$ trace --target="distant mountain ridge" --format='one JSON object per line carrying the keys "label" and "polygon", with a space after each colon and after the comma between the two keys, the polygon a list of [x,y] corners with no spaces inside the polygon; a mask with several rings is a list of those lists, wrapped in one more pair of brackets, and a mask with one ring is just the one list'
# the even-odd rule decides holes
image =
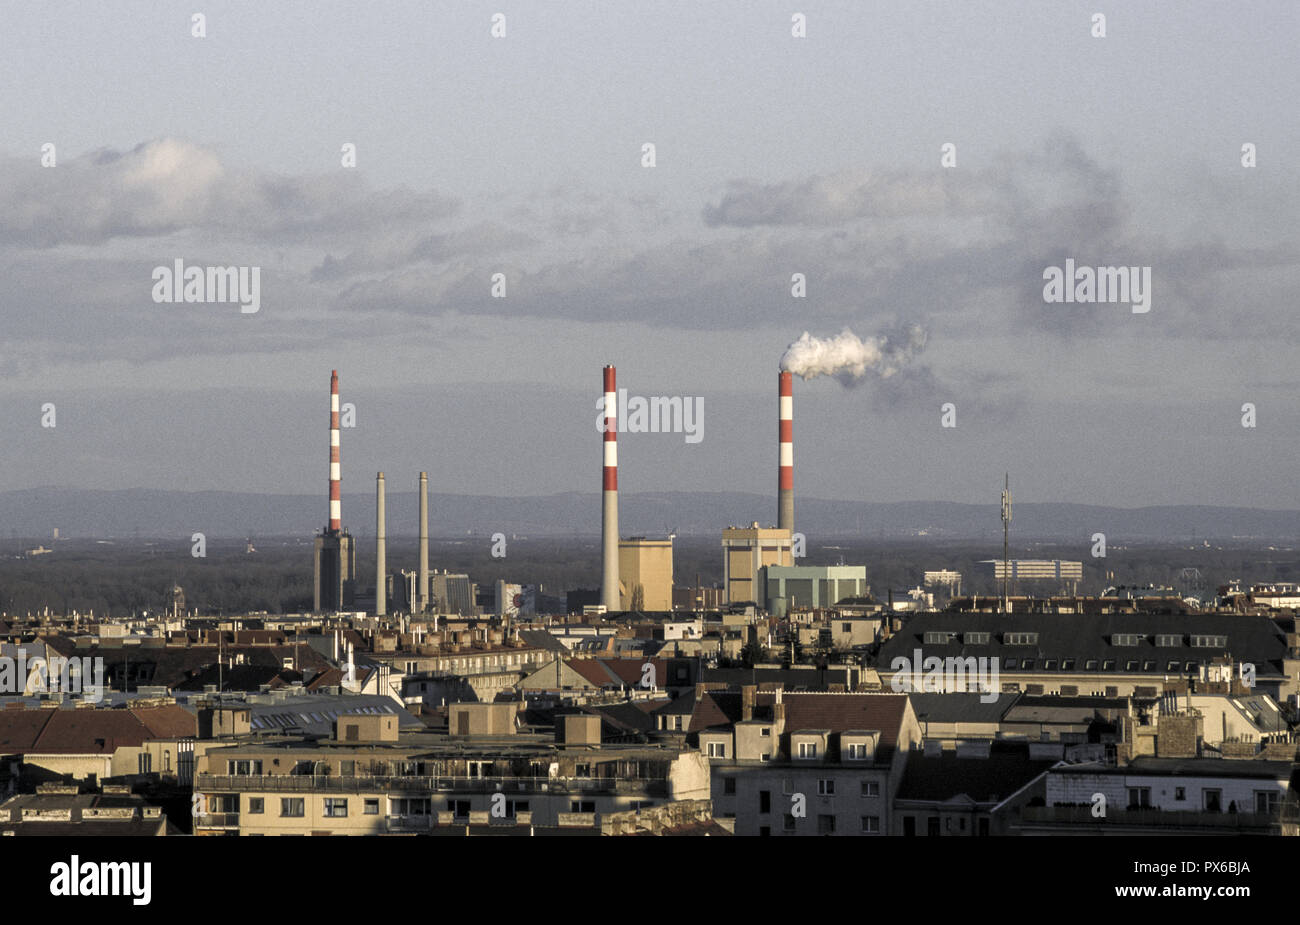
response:
{"label": "distant mountain ridge", "polygon": [[[326,521],[327,505],[322,496],[220,492],[190,492],[137,489],[110,491],[44,488],[0,492],[0,536],[49,537],[55,527],[63,537],[189,536],[196,531],[215,537],[313,535]],[[1015,539],[1064,540],[1089,543],[1094,532],[1106,533],[1108,543],[1163,540],[1172,542],[1242,539],[1289,542],[1300,539],[1300,511],[1206,506],[1162,506],[1128,509],[1076,504],[1017,502],[1012,527]],[[924,537],[939,539],[1001,539],[999,504],[967,504],[941,501],[867,502],[796,498],[796,529],[821,542],[835,537],[877,539]],[[438,538],[473,535],[588,536],[599,534],[600,497],[594,492],[511,498],[446,494],[430,494],[430,533]],[[623,536],[667,534],[717,536],[724,526],[775,521],[775,495],[723,492],[625,493],[620,499],[620,525]],[[389,536],[414,536],[417,522],[417,497],[414,492],[387,495],[387,528]],[[374,535],[374,495],[345,493],[342,504],[344,525],[357,537]]]}

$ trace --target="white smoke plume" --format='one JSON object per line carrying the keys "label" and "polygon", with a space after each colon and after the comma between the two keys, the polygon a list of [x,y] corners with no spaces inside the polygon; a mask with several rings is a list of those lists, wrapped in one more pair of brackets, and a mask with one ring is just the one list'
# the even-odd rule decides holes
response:
{"label": "white smoke plume", "polygon": [[780,368],[806,380],[821,376],[834,376],[846,385],[853,385],[870,372],[885,380],[896,374],[924,349],[928,336],[923,328],[913,325],[898,335],[879,335],[863,340],[846,328],[839,335],[829,338],[815,337],[806,331],[781,355]]}

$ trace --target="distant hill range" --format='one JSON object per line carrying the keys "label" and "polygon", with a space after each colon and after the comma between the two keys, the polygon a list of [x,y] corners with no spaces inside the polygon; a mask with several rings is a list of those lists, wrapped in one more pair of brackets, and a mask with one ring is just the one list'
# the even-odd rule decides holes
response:
{"label": "distant hill range", "polygon": [[[313,535],[326,520],[327,505],[322,496],[140,490],[99,491],[45,488],[0,492],[0,536],[48,538],[57,527],[62,537],[189,536],[196,531],[214,537]],[[1097,531],[1107,534],[1107,542],[1233,540],[1292,542],[1300,538],[1300,511],[1201,506],[1166,506],[1126,509],[1074,504],[1017,502],[1012,527],[1015,539],[1086,541]],[[834,538],[885,539],[917,538],[1001,540],[999,505],[928,502],[877,503],[796,498],[796,528],[818,544]],[[443,538],[468,535],[587,536],[599,534],[600,498],[596,492],[513,498],[430,494],[430,533]],[[675,530],[679,535],[717,537],[723,526],[775,521],[775,495],[675,492],[624,494],[620,499],[622,535],[662,535]],[[417,522],[417,500],[414,492],[388,494],[387,529],[391,537],[414,536]],[[343,499],[343,523],[356,537],[374,536],[374,495],[346,494]]]}

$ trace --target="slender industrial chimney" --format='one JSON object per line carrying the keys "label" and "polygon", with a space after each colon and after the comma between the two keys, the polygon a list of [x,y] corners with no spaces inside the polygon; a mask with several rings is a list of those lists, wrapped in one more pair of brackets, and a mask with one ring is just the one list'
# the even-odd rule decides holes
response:
{"label": "slender industrial chimney", "polygon": [[338,535],[341,530],[341,490],[339,419],[340,408],[339,397],[339,384],[337,371],[333,370],[331,376],[330,448],[329,497],[329,531],[331,535]]}
{"label": "slender industrial chimney", "polygon": [[376,535],[377,539],[376,558],[375,615],[386,615],[386,514],[385,479],[383,471],[377,474],[376,491]]}
{"label": "slender industrial chimney", "polygon": [[618,516],[617,407],[616,371],[614,366],[606,365],[603,371],[605,423],[603,438],[602,550],[602,574],[601,601],[608,613],[620,610],[618,547],[619,541]]}
{"label": "slender industrial chimney", "polygon": [[794,529],[793,453],[792,442],[792,374],[788,370],[779,373],[779,465],[778,488],[778,528],[790,530],[793,535]]}
{"label": "slender industrial chimney", "polygon": [[421,471],[419,483],[419,529],[418,552],[418,586],[416,596],[416,612],[422,612],[427,609],[429,581],[428,550],[428,489],[427,472]]}

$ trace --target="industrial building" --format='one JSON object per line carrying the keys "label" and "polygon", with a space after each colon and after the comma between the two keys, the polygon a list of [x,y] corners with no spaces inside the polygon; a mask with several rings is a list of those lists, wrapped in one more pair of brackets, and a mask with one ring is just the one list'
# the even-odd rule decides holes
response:
{"label": "industrial building", "polygon": [[476,605],[477,587],[467,574],[453,574],[444,569],[432,574],[432,588],[431,592],[436,612],[447,614],[454,614],[472,616],[478,613]]}
{"label": "industrial building", "polygon": [[619,542],[620,609],[626,611],[633,610],[659,612],[673,610],[673,536],[663,539],[650,539],[643,537],[633,537]]}
{"label": "industrial building", "polygon": [[727,527],[723,532],[723,578],[727,603],[758,602],[763,601],[763,589],[760,580],[760,571],[767,566],[793,566],[792,537],[788,529],[769,527],[765,528],[754,522],[748,527]]}
{"label": "industrial building", "polygon": [[762,584],[766,609],[772,616],[783,617],[792,609],[813,609],[829,607],[845,599],[866,596],[869,592],[865,566],[790,566],[768,565],[762,571]]}

